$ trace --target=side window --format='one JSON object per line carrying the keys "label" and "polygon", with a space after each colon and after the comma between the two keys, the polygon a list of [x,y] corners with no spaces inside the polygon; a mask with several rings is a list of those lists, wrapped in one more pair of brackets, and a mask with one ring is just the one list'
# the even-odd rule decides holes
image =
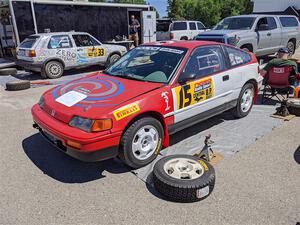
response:
{"label": "side window", "polygon": [[188,74],[195,74],[197,79],[225,70],[225,63],[222,50],[220,46],[216,45],[214,46],[209,46],[201,47],[195,50],[192,54],[192,55],[187,64],[184,71]]}
{"label": "side window", "polygon": [[191,30],[196,30],[196,26],[195,22],[189,22],[190,31]]}
{"label": "side window", "polygon": [[202,30],[206,28],[205,27],[201,22],[197,22],[197,24],[198,30]]}
{"label": "side window", "polygon": [[268,22],[268,25],[270,30],[276,29],[277,27],[276,21],[275,21],[274,17],[269,17],[267,18]]}
{"label": "side window", "polygon": [[259,19],[259,21],[257,23],[257,25],[256,27],[259,31],[259,27],[262,25],[268,26],[268,22],[267,17],[266,17]]}
{"label": "side window", "polygon": [[77,47],[86,47],[91,46],[100,45],[100,43],[90,36],[88,35],[73,35],[73,38]]}
{"label": "side window", "polygon": [[280,17],[280,21],[283,27],[295,27],[299,26],[299,24],[296,18],[292,17]]}
{"label": "side window", "polygon": [[71,48],[72,46],[71,40],[70,39],[68,35],[54,35],[56,36],[52,36],[49,41],[48,46],[49,49],[66,48]]}
{"label": "side window", "polygon": [[233,67],[241,65],[247,63],[251,61],[251,55],[238,49],[233,48],[229,47],[226,47],[226,52],[227,50],[229,60],[231,67]]}

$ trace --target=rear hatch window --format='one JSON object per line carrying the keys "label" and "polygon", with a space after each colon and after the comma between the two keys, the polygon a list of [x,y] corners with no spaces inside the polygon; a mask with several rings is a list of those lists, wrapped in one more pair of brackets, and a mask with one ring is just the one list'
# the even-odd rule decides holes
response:
{"label": "rear hatch window", "polygon": [[176,22],[172,23],[171,27],[171,31],[182,30],[187,30],[187,23],[185,22]]}
{"label": "rear hatch window", "polygon": [[20,46],[18,47],[23,48],[32,48],[33,46],[39,38],[41,36],[31,36],[27,38],[20,44]]}

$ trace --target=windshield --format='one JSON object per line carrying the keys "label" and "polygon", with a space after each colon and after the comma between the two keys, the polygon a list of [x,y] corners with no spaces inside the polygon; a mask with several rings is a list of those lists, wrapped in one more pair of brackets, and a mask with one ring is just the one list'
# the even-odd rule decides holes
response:
{"label": "windshield", "polygon": [[123,78],[130,79],[153,82],[162,83],[168,83],[177,67],[178,67],[181,61],[184,57],[187,50],[183,48],[158,47],[156,46],[141,46],[134,49],[129,52],[105,71],[104,73],[114,76],[118,76]]}
{"label": "windshield", "polygon": [[27,38],[20,44],[20,46],[18,47],[25,48],[32,48],[35,43],[39,37],[40,36],[31,36]]}
{"label": "windshield", "polygon": [[253,17],[237,17],[235,18],[226,18],[220,22],[220,23],[215,26],[214,30],[247,30],[251,29],[255,20],[255,18]]}

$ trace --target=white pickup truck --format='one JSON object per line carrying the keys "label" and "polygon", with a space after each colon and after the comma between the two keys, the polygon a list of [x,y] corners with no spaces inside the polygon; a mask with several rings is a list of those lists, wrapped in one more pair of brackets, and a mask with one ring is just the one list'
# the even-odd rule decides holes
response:
{"label": "white pickup truck", "polygon": [[204,32],[199,34],[194,38],[197,40],[215,41],[230,44],[254,53],[258,56],[262,56],[276,53],[281,47],[287,47],[292,55],[299,46],[300,36],[300,27],[298,19],[294,16],[282,15],[254,15],[244,15],[225,18],[210,31]]}

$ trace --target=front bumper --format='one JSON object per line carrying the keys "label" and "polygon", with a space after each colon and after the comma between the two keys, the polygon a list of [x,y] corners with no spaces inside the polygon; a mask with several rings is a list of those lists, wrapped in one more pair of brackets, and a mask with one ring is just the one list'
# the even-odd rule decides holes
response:
{"label": "front bumper", "polygon": [[17,61],[16,59],[16,65],[21,67],[25,69],[26,70],[34,71],[37,72],[41,72],[41,69],[43,65],[41,64],[43,63],[38,63],[29,61],[25,61],[25,60],[18,59]]}
{"label": "front bumper", "polygon": [[[59,149],[63,152],[74,158],[84,161],[91,162],[100,161],[115,157],[118,155],[119,145],[121,133],[116,133],[104,132],[103,134],[97,133],[88,133],[80,130],[76,128],[71,127],[67,124],[61,122],[51,116],[44,111],[37,104],[32,107],[32,113],[34,122],[33,126],[39,130],[41,135],[48,141]],[[67,140],[82,144],[80,149],[73,148],[72,146],[68,146]]]}

